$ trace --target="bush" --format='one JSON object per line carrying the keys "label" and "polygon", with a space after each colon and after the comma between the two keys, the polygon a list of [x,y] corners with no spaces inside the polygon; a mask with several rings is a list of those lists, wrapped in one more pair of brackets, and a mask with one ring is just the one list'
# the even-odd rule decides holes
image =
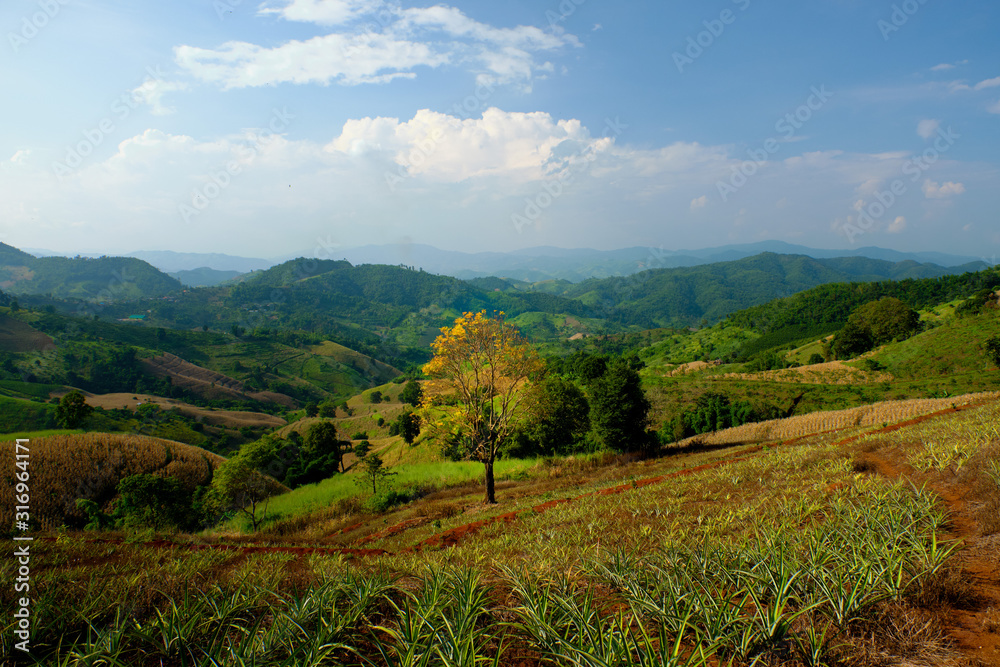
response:
{"label": "bush", "polygon": [[381,403],[383,398],[381,391],[375,390],[368,395],[368,402],[372,404],[377,404]]}
{"label": "bush", "polygon": [[825,358],[820,353],[815,353],[810,356],[808,363],[809,365],[813,365],[823,363],[825,363]]}
{"label": "bush", "polygon": [[366,509],[375,513],[383,513],[391,509],[396,506],[409,502],[410,498],[407,494],[394,490],[387,490],[373,496],[365,503]]}
{"label": "bush", "polygon": [[999,336],[988,339],[985,343],[985,347],[987,354],[996,366],[1000,369],[1000,336]]}
{"label": "bush", "polygon": [[351,440],[367,440],[369,435],[365,432],[357,432],[351,436]]}

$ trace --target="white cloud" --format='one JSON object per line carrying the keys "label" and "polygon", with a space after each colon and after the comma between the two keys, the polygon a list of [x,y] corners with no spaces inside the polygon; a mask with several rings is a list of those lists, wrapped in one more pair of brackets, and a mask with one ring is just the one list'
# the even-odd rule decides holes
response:
{"label": "white cloud", "polygon": [[941,71],[946,71],[952,69],[954,69],[955,65],[947,63],[942,63],[931,68],[931,70],[936,72]]}
{"label": "white cloud", "polygon": [[708,197],[704,195],[691,201],[690,206],[691,210],[695,210],[703,208],[707,205],[708,201]]}
{"label": "white cloud", "polygon": [[166,93],[183,91],[188,89],[188,84],[181,82],[171,82],[155,78],[149,78],[131,92],[134,99],[150,106],[152,115],[168,115],[175,112],[175,108],[163,106],[163,98]]}
{"label": "white cloud", "polygon": [[980,82],[975,86],[975,90],[979,91],[980,90],[997,87],[1000,86],[1000,76],[995,78],[986,80]]}
{"label": "white cloud", "polygon": [[[397,78],[414,78],[419,67],[461,66],[476,74],[479,83],[516,84],[527,90],[532,79],[555,70],[555,65],[537,56],[569,46],[582,46],[576,37],[561,30],[546,31],[534,26],[499,28],[474,20],[455,7],[443,5],[403,9],[385,4],[380,0],[290,0],[278,6],[265,6],[260,13],[289,20],[339,27],[341,31],[269,47],[236,40],[212,49],[184,45],[174,48],[177,63],[199,79],[231,88],[261,86],[278,83],[357,85],[367,83],[385,83]],[[347,24],[364,21],[355,31],[346,31]]]}
{"label": "white cloud", "polygon": [[1000,114],[1000,101],[997,101],[995,104],[991,105],[988,109],[989,112],[995,114]]}
{"label": "white cloud", "polygon": [[385,17],[391,15],[392,9],[381,0],[292,0],[284,3],[270,3],[284,6],[271,6],[265,5],[261,8],[259,13],[263,15],[277,15],[286,20],[312,23],[333,26],[345,24],[379,8]]}
{"label": "white cloud", "polygon": [[919,121],[917,129],[917,134],[924,139],[928,139],[934,136],[938,131],[940,127],[940,121],[933,119],[927,119]]}
{"label": "white cloud", "polygon": [[271,49],[244,42],[228,42],[216,50],[182,46],[175,48],[176,62],[201,80],[218,84],[227,89],[262,86],[282,82],[356,85],[364,83],[385,83],[395,78],[414,78],[412,70],[420,66],[437,67],[448,62],[448,55],[434,52],[428,45],[392,38],[377,34],[345,35],[332,34],[303,41],[294,40]]}
{"label": "white cloud", "polygon": [[907,222],[906,218],[902,216],[898,216],[887,228],[887,232],[892,233],[900,233],[905,230],[907,226]]}
{"label": "white cloud", "polygon": [[963,194],[966,190],[963,184],[949,181],[942,184],[937,183],[927,178],[922,187],[923,192],[928,199],[942,199]]}

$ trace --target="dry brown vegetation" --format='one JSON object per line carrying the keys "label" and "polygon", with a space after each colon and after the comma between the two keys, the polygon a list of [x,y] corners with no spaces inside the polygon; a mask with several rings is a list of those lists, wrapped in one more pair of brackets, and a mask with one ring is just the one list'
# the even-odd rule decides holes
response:
{"label": "dry brown vegetation", "polygon": [[249,398],[265,402],[271,402],[291,407],[295,406],[295,400],[283,394],[272,392],[256,392],[248,391],[244,384],[238,380],[217,372],[191,363],[170,353],[164,353],[155,357],[141,360],[146,370],[156,375],[169,377],[173,385],[213,398]]}
{"label": "dry brown vegetation", "polygon": [[[192,489],[211,480],[213,472],[226,459],[205,450],[176,442],[143,436],[115,434],[71,434],[30,440],[29,480],[31,516],[44,529],[52,529],[69,522],[81,522],[85,517],[76,506],[77,499],[84,498],[106,505],[114,496],[118,482],[126,476],[143,473],[176,478]],[[2,462],[7,480],[0,488],[0,525],[11,526],[14,518],[14,485],[11,477],[14,470],[14,447],[4,447]]]}
{"label": "dry brown vegetation", "polygon": [[136,408],[138,404],[154,403],[164,410],[175,410],[182,415],[192,418],[209,425],[224,425],[228,427],[239,428],[243,426],[277,428],[284,426],[287,422],[282,418],[264,413],[244,411],[234,411],[202,408],[177,400],[145,394],[125,393],[116,393],[97,395],[83,392],[89,405],[106,409]]}
{"label": "dry brown vegetation", "polygon": [[713,445],[762,442],[785,440],[828,431],[857,427],[877,426],[889,424],[959,406],[1000,397],[1000,392],[986,392],[942,399],[919,399],[883,402],[837,411],[814,413],[783,419],[747,424],[741,426],[696,436],[679,442],[677,446],[683,447],[698,443]]}
{"label": "dry brown vegetation", "polygon": [[756,373],[727,373],[723,377],[729,379],[781,382],[791,383],[849,385],[890,382],[894,379],[891,374],[883,372],[867,372],[848,365],[842,361],[830,362],[780,370],[775,370]]}
{"label": "dry brown vegetation", "polygon": [[18,353],[50,350],[56,347],[52,338],[28,325],[5,314],[0,314],[0,350],[7,352],[14,352]]}

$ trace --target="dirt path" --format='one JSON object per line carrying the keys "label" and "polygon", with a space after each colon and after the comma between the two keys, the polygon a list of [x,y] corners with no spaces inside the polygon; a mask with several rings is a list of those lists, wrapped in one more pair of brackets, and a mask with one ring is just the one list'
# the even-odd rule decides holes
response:
{"label": "dirt path", "polygon": [[[982,540],[980,528],[972,514],[965,499],[970,490],[957,484],[929,483],[929,487],[939,496],[950,512],[949,529],[943,536],[947,539],[961,539],[965,545],[955,560],[961,566],[963,579],[971,584],[975,594],[960,607],[949,609],[943,624],[959,650],[981,667],[1000,667],[1000,633],[988,631],[986,624],[987,614],[1000,612],[1000,567],[994,562],[980,556],[977,548]],[[877,452],[865,453],[862,458],[874,465],[880,475],[893,479],[904,478],[913,480],[919,474],[909,466],[895,462]],[[962,411],[971,406],[946,410],[843,440],[836,444],[849,444],[866,435],[876,435],[893,431],[938,416]]]}

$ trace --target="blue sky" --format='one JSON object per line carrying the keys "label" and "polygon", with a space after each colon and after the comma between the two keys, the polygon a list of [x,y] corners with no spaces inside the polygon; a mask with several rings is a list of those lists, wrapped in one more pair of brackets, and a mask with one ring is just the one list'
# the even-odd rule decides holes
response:
{"label": "blue sky", "polygon": [[425,243],[459,251],[508,250],[539,245],[609,249],[637,245],[678,249],[775,239],[830,249],[876,245],[904,250],[937,250],[991,258],[1000,252],[1000,39],[1000,4],[984,0],[865,0],[658,2],[587,0],[431,3],[372,0],[209,0],[151,3],[98,0],[12,0],[0,6],[0,85],[5,93],[0,128],[0,240],[15,246],[69,252],[189,251],[272,257],[293,253],[336,254],[336,248],[375,243]]}

